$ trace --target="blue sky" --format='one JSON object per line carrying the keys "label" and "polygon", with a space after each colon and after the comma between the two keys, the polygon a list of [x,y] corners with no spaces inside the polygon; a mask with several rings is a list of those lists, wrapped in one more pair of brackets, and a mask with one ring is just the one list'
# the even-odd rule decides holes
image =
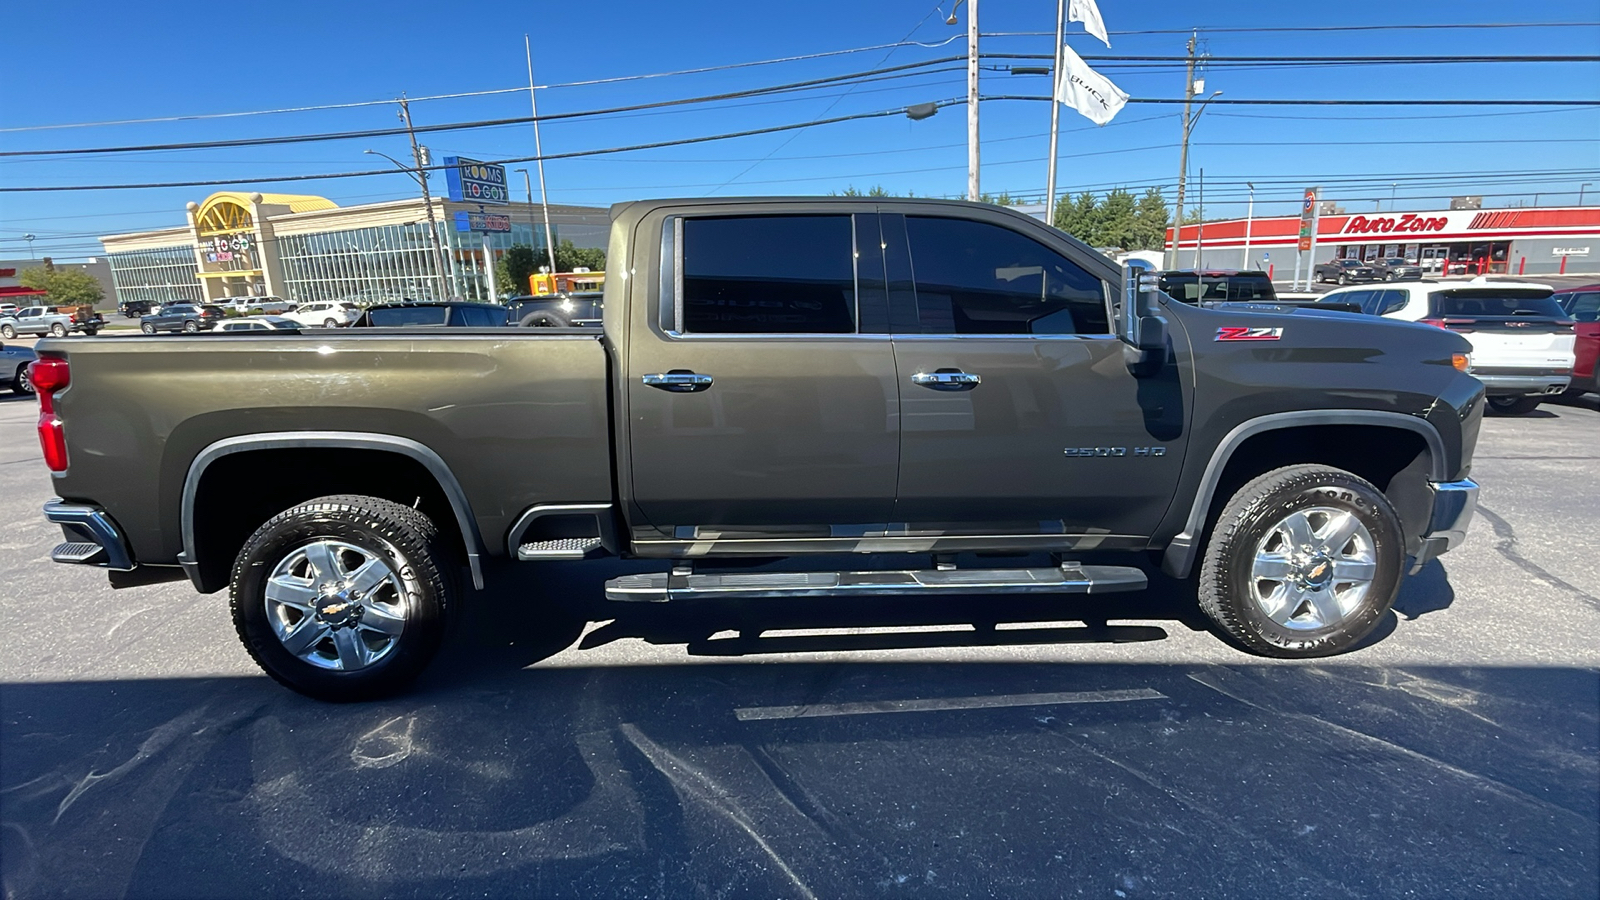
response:
{"label": "blue sky", "polygon": [[[34,54],[0,81],[0,130],[0,142],[5,150],[179,142],[391,127],[397,123],[393,105],[203,120],[39,130],[32,126],[234,112],[514,88],[527,83],[522,34],[533,34],[537,82],[550,85],[835,51],[911,40],[948,45],[878,50],[700,74],[540,91],[540,113],[549,114],[733,91],[964,54],[964,25],[951,27],[927,0],[823,0],[794,4],[706,1],[457,5],[287,0],[266,4],[21,3],[8,12],[8,44]],[[1572,203],[1585,176],[1512,176],[1537,170],[1600,169],[1600,110],[1434,107],[1214,106],[1196,126],[1190,168],[1206,170],[1208,214],[1243,214],[1246,180],[1257,181],[1257,214],[1291,213],[1300,187],[1363,174],[1376,180],[1325,193],[1352,211],[1397,208],[1439,208],[1439,194],[1486,194],[1486,205]],[[881,185],[894,192],[958,196],[965,188],[965,109],[955,105],[920,123],[898,116],[811,127],[801,131],[547,163],[552,202],[604,205],[636,197],[820,193]],[[1594,0],[1558,0],[1521,6],[1466,0],[1447,5],[1210,4],[1102,1],[1112,50],[1069,25],[1069,41],[1080,54],[1180,56],[1184,34],[1115,34],[1119,31],[1200,28],[1202,49],[1217,57],[1256,55],[1600,54],[1600,27],[1296,33],[1236,31],[1273,26],[1503,22],[1514,9],[1528,22],[1600,22]],[[1600,99],[1600,64],[1571,64],[1261,69],[1214,68],[1206,85],[1229,99]],[[552,123],[542,129],[546,154],[738,131],[965,96],[964,69],[952,63],[912,77],[857,86]],[[358,171],[375,168],[367,147],[403,157],[404,136],[279,146],[39,159],[0,158],[0,186],[102,184]],[[37,254],[71,258],[98,252],[96,235],[182,224],[182,207],[213,188],[0,194],[0,257],[27,256],[23,232],[35,233]],[[1178,166],[1179,107],[1131,104],[1104,129],[1064,110],[1059,183],[1063,190],[1172,183]],[[1049,107],[1044,102],[996,101],[982,105],[984,190],[1039,194],[1043,190]],[[533,155],[532,128],[521,125],[428,135],[432,153],[489,159]],[[250,187],[322,195],[344,205],[410,196],[415,185],[398,174]],[[418,125],[527,115],[524,92],[414,103]],[[1056,5],[1047,0],[981,0],[983,32],[1051,32]],[[1182,69],[1101,69],[1135,98],[1181,97]],[[982,93],[1042,95],[1047,78],[985,69]],[[984,53],[1049,53],[1048,34],[985,37]],[[1492,172],[1453,186],[1408,183],[1406,177],[1458,172]]]}

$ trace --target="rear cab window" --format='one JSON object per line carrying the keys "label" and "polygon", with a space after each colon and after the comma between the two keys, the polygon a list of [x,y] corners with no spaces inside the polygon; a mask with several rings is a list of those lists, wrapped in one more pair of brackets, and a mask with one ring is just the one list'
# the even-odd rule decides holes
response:
{"label": "rear cab window", "polygon": [[1232,275],[1201,275],[1179,272],[1161,276],[1160,289],[1170,297],[1182,302],[1201,305],[1218,302],[1274,302],[1278,299],[1273,285],[1264,273],[1240,273]]}

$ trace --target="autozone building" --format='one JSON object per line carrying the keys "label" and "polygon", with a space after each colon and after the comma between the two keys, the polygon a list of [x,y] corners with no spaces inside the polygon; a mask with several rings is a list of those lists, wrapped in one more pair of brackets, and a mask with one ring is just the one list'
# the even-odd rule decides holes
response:
{"label": "autozone building", "polygon": [[[1490,210],[1453,210],[1324,215],[1319,219],[1315,249],[1302,257],[1302,267],[1341,257],[1368,261],[1399,256],[1421,265],[1428,274],[1489,274],[1528,275],[1600,272],[1600,206]],[[1183,227],[1179,236],[1178,266],[1189,267],[1273,269],[1275,278],[1291,277],[1295,267],[1300,219],[1296,216],[1213,221]]]}

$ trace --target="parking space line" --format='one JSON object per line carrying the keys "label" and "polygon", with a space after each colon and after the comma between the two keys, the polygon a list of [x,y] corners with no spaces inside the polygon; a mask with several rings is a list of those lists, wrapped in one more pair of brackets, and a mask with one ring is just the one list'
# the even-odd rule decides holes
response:
{"label": "parking space line", "polygon": [[739,708],[734,711],[739,721],[752,721],[892,713],[917,712],[1136,701],[1166,699],[1165,695],[1151,688],[1076,692],[1039,693],[916,700],[890,700],[799,706],[778,706]]}

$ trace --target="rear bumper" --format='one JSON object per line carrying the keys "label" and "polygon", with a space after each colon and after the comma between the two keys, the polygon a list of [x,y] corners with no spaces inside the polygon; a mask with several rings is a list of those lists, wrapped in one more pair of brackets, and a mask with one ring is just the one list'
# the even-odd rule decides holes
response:
{"label": "rear bumper", "polygon": [[1570,384],[1571,379],[1569,375],[1552,375],[1548,376],[1528,375],[1490,375],[1473,373],[1474,377],[1483,383],[1489,395],[1552,395],[1564,392]]}
{"label": "rear bumper", "polygon": [[130,571],[136,568],[125,540],[118,526],[104,510],[93,506],[68,503],[57,498],[45,503],[43,511],[47,520],[62,526],[66,542],[55,547],[51,553],[52,560],[59,563],[86,565],[121,571]]}
{"label": "rear bumper", "polygon": [[1433,495],[1429,524],[1421,539],[1421,544],[1410,572],[1414,574],[1427,563],[1463,542],[1477,504],[1479,486],[1468,478],[1460,481],[1429,484]]}

